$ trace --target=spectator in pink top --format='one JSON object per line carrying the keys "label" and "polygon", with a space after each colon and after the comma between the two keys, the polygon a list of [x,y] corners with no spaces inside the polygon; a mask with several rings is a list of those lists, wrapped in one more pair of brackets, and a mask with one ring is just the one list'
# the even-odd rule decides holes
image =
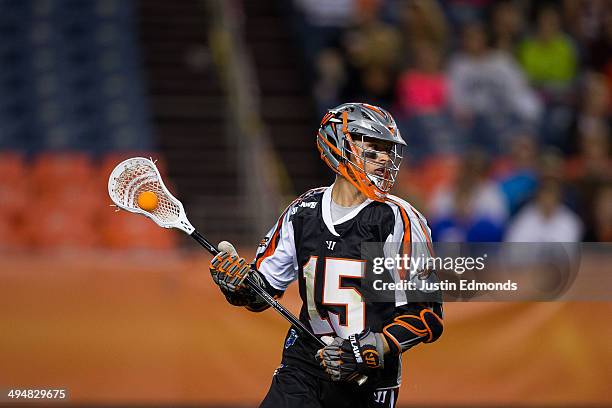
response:
{"label": "spectator in pink top", "polygon": [[447,80],[444,73],[440,70],[441,57],[439,52],[429,41],[419,41],[413,45],[414,57],[414,67],[404,72],[400,77],[397,88],[398,107],[404,116],[437,113],[446,107],[448,96],[448,89]]}

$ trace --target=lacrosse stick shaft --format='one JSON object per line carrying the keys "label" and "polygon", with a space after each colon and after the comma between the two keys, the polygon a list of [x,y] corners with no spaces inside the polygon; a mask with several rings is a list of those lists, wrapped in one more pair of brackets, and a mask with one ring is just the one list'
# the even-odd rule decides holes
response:
{"label": "lacrosse stick shaft", "polygon": [[[247,276],[246,281],[249,287],[266,302],[269,306],[273,308],[290,323],[294,326],[304,335],[309,337],[323,347],[326,345],[323,341],[316,336],[309,330],[305,327],[303,323],[281,304],[256,283],[251,276]],[[195,229],[191,236],[193,238],[211,253],[213,256],[218,254],[219,250],[213,245],[203,236],[197,231]]]}

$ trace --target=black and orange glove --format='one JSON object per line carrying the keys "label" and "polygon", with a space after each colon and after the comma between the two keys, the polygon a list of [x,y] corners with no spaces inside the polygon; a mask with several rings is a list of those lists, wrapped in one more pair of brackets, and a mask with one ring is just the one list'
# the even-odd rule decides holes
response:
{"label": "black and orange glove", "polygon": [[226,241],[223,241],[217,246],[221,252],[212,259],[209,266],[213,281],[219,286],[229,303],[238,306],[245,306],[252,302],[254,298],[254,294],[249,288],[245,286],[244,281],[250,271],[250,264],[243,258],[239,257],[233,245]]}
{"label": "black and orange glove", "polygon": [[327,336],[321,339],[328,345],[318,351],[315,358],[328,374],[333,381],[351,381],[363,374],[367,375],[374,369],[383,367],[384,363],[384,341],[380,333],[375,333],[367,330],[359,334],[350,335],[347,340],[337,337],[333,339]]}

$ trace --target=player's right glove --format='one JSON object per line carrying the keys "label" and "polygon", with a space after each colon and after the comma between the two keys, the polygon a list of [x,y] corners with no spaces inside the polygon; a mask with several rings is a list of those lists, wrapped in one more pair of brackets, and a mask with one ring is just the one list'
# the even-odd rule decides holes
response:
{"label": "player's right glove", "polygon": [[218,246],[220,252],[211,261],[209,267],[214,282],[218,285],[230,304],[237,306],[246,306],[254,301],[255,295],[249,288],[245,286],[244,282],[250,270],[250,266],[244,258],[239,257],[236,250],[232,244],[226,241],[221,241]]}
{"label": "player's right glove", "polygon": [[366,374],[373,369],[381,368],[384,364],[384,349],[382,335],[367,330],[359,334],[350,335],[346,340],[339,337],[332,339],[326,336],[323,340],[328,345],[318,351],[315,357],[330,376],[333,381],[352,381],[362,374]]}

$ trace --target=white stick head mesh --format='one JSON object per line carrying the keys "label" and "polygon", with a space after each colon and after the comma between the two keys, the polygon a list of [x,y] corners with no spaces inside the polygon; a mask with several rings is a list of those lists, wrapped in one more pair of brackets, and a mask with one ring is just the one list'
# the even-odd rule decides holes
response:
{"label": "white stick head mesh", "polygon": [[[180,229],[189,234],[193,232],[194,228],[187,219],[182,203],[171,194],[164,184],[157,168],[152,160],[140,157],[134,157],[126,160],[117,165],[109,177],[108,190],[112,201],[120,208],[135,213],[144,215],[151,219],[160,226],[166,228],[175,228]],[[158,206],[152,211],[144,210],[138,206],[138,198],[139,194],[147,191],[155,193],[158,199]]]}

